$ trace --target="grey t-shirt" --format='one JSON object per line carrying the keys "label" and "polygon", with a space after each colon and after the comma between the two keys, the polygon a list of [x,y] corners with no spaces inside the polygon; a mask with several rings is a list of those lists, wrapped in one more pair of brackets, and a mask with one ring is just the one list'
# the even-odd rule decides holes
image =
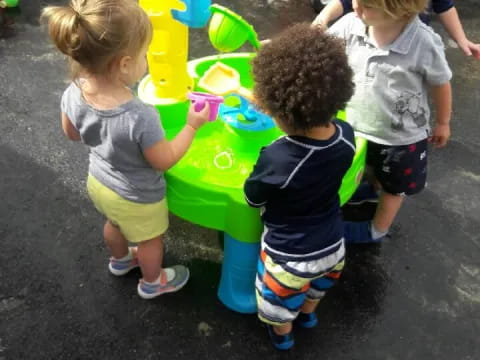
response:
{"label": "grey t-shirt", "polygon": [[152,168],[143,156],[143,150],[153,145],[164,138],[164,131],[160,123],[159,114],[155,108],[142,102],[137,97],[115,109],[103,110],[95,109],[84,101],[81,89],[73,82],[65,91],[62,97],[61,106],[62,112],[66,114],[80,134],[82,141],[90,148],[89,163],[89,173],[104,185],[126,199],[141,203],[152,203],[162,200],[165,195],[165,181],[162,173]]}
{"label": "grey t-shirt", "polygon": [[416,17],[408,24],[400,36],[390,45],[380,48],[368,37],[366,25],[352,12],[338,21],[327,31],[345,40],[349,63],[354,72],[355,92],[347,106],[346,112],[347,120],[359,135],[373,142],[388,145],[406,145],[426,139],[430,130],[429,124],[430,112],[428,101],[429,87],[446,84],[451,78],[452,74],[445,57],[443,44],[440,37]]}

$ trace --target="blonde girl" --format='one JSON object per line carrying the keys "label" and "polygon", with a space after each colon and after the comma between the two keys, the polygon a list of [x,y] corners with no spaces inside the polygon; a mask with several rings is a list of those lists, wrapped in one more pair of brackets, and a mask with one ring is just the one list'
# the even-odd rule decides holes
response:
{"label": "blonde girl", "polygon": [[[112,274],[120,276],[139,266],[143,276],[138,285],[138,295],[148,300],[164,293],[177,291],[185,285],[189,277],[189,270],[182,264],[163,269],[163,235],[168,227],[168,213],[163,172],[178,162],[186,152],[193,140],[197,129],[207,121],[209,110],[207,105],[201,112],[196,112],[190,108],[184,128],[171,142],[167,140],[155,108],[140,101],[129,89],[147,72],[146,52],[152,36],[151,24],[145,12],[133,0],[71,0],[68,6],[49,6],[43,10],[42,18],[48,25],[48,33],[54,44],[69,59],[72,82],[63,94],[61,101],[61,114],[62,129],[69,139],[85,143],[90,149],[87,187],[88,193],[96,208],[107,218],[103,231],[105,242],[112,255],[108,267]],[[129,242],[137,245],[132,247],[127,246]]]}

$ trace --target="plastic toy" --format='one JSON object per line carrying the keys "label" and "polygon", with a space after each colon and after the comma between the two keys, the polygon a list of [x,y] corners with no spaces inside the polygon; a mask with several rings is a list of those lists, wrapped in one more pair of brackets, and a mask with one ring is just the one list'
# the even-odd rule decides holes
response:
{"label": "plastic toy", "polygon": [[220,104],[224,101],[222,97],[217,96],[206,93],[198,92],[193,92],[188,94],[188,98],[195,104],[194,110],[198,112],[202,110],[206,102],[208,102],[210,106],[209,113],[209,121],[214,121],[217,117],[218,111]]}
{"label": "plastic toy", "polygon": [[18,6],[19,0],[4,0],[0,1],[0,8],[5,8],[3,7],[12,8]]}
{"label": "plastic toy", "polygon": [[[258,209],[249,208],[244,199],[243,184],[257,159],[261,148],[279,137],[282,133],[268,116],[259,112],[246,98],[236,95],[228,95],[220,106],[217,120],[204,125],[197,133],[196,138],[186,155],[165,174],[167,182],[167,194],[170,211],[180,217],[196,224],[221,231],[224,235],[224,258],[218,293],[220,300],[229,308],[242,313],[252,313],[256,311],[254,284],[262,227]],[[200,80],[212,66],[220,62],[238,73],[240,88],[253,89],[253,80],[250,73],[250,62],[255,53],[231,53],[205,57],[187,62],[187,29],[174,18],[166,3],[174,9],[185,12],[178,1],[143,0],[139,3],[145,7],[154,25],[155,33],[148,57],[150,73],[140,84],[138,91],[141,99],[155,105],[159,111],[168,139],[175,137],[185,124],[189,103],[187,95],[191,90],[207,92]],[[346,175],[339,193],[342,204],[352,195],[358,184],[363,170],[365,154],[365,141],[357,138],[357,153],[352,166]],[[195,8],[202,15],[204,9]],[[182,29],[179,33],[174,31]]]}
{"label": "plastic toy", "polygon": [[160,102],[164,104],[171,104],[180,101],[185,101],[187,92],[193,89],[193,83],[191,78],[188,74],[186,68],[188,52],[188,25],[198,27],[206,26],[208,19],[210,0],[161,0],[140,0],[140,5],[148,14],[154,29],[153,38],[147,54],[150,72],[149,94],[154,96],[153,102]]}
{"label": "plastic toy", "polygon": [[174,9],[171,11],[173,18],[186,25],[193,28],[200,28],[204,26],[208,21],[211,15],[209,10],[210,0],[182,0],[186,6],[186,11],[181,11]]}
{"label": "plastic toy", "polygon": [[225,98],[225,102],[220,108],[220,116],[226,123],[235,128],[253,131],[261,131],[270,129],[276,126],[272,118],[263,113],[258,111],[253,104],[252,104],[246,99],[238,95],[233,94]]}
{"label": "plastic toy", "polygon": [[261,46],[254,28],[239,15],[225,7],[215,4],[210,7],[212,14],[208,31],[210,41],[217,50],[221,52],[233,52],[239,48],[248,40],[255,49],[257,49]]}
{"label": "plastic toy", "polygon": [[216,62],[207,70],[199,80],[198,85],[211,93],[224,96],[233,93],[237,93],[243,96],[253,103],[254,100],[253,95],[251,91],[241,86],[240,81],[240,75],[237,70],[220,62]]}
{"label": "plastic toy", "polygon": [[17,6],[18,4],[18,0],[0,0],[0,30],[4,27],[6,28],[14,24],[14,23],[13,19],[8,16],[7,13],[7,8],[12,8]]}

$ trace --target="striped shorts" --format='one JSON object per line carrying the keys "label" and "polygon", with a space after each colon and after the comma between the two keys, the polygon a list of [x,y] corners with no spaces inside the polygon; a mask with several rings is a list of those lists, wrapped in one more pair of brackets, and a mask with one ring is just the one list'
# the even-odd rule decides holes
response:
{"label": "striped shorts", "polygon": [[272,325],[281,325],[295,320],[306,298],[313,300],[320,300],[339,278],[344,266],[345,253],[344,240],[342,239],[338,250],[319,259],[307,261],[277,261],[265,252],[262,248],[259,260],[256,281],[256,293],[258,308],[258,316],[260,320]]}

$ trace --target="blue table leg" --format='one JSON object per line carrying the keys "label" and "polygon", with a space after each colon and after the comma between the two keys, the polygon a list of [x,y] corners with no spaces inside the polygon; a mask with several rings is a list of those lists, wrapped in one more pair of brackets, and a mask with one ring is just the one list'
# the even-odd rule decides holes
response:
{"label": "blue table leg", "polygon": [[218,291],[218,297],[224,305],[233,310],[242,313],[255,313],[257,309],[255,290],[255,280],[257,269],[257,264],[260,248],[260,243],[246,243],[233,238],[224,232],[224,258],[222,266],[222,271],[220,283]]}

